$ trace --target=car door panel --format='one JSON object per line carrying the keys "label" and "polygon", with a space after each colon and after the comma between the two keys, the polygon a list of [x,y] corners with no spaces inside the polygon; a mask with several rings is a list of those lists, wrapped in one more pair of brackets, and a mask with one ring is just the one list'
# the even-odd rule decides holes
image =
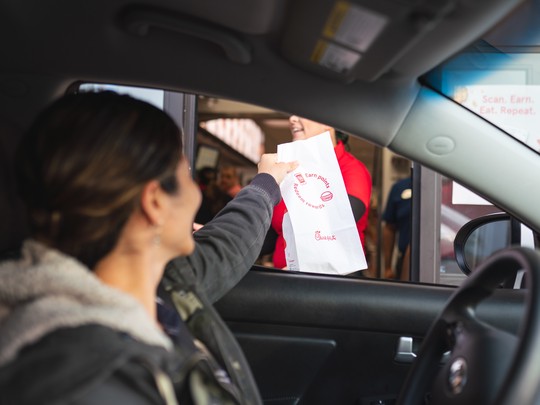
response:
{"label": "car door panel", "polygon": [[[237,337],[252,368],[264,401],[269,404],[353,404],[392,403],[396,398],[411,363],[395,361],[400,337],[412,337],[415,349],[419,346],[430,325],[454,290],[450,287],[392,282],[368,279],[333,277],[254,269],[233,290],[215,305]],[[524,294],[520,291],[500,290],[478,308],[478,318],[514,333],[518,329]]]}
{"label": "car door panel", "polygon": [[336,343],[334,339],[297,337],[290,331],[287,336],[273,335],[266,330],[264,334],[257,335],[249,333],[237,333],[236,337],[250,362],[253,372],[257,379],[261,394],[265,401],[273,404],[286,405],[296,404],[304,397],[318,374],[323,370],[328,360],[336,349]]}

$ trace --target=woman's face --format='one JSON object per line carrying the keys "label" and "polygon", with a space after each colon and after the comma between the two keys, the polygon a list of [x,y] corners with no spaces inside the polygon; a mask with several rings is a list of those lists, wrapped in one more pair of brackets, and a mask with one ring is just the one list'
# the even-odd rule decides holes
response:
{"label": "woman's face", "polygon": [[169,211],[163,227],[161,240],[164,247],[171,250],[173,256],[183,256],[191,254],[194,250],[195,244],[192,236],[194,219],[201,202],[201,194],[200,189],[191,176],[186,158],[182,157],[177,168],[176,174],[178,186],[178,190],[176,194],[168,195],[170,202]]}
{"label": "woman's face", "polygon": [[292,115],[289,119],[289,125],[292,136],[292,141],[303,140],[308,139],[314,136],[319,135],[326,131],[331,131],[332,128],[324,124],[319,123],[311,120]]}

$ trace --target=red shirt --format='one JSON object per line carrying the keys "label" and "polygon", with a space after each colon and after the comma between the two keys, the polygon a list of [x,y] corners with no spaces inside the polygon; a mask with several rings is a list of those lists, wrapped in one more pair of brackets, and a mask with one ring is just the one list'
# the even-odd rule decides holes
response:
{"label": "red shirt", "polygon": [[[367,226],[372,183],[371,182],[371,176],[365,165],[345,150],[343,143],[340,141],[334,149],[343,178],[347,194],[355,197],[363,202],[366,208],[365,212],[357,222],[357,227],[361,241],[363,246],[365,246],[365,239],[364,232]],[[287,266],[285,255],[285,241],[283,236],[282,227],[283,218],[287,209],[283,200],[278,204],[274,209],[271,225],[278,235],[273,256],[273,260],[275,268],[283,268]]]}

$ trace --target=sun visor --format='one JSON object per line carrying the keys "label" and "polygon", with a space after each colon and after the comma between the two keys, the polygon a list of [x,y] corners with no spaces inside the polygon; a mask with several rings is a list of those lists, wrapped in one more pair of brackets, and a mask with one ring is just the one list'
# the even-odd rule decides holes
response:
{"label": "sun visor", "polygon": [[455,0],[398,0],[344,1],[326,0],[326,6],[313,7],[312,0],[298,0],[290,11],[287,28],[282,44],[282,50],[285,57],[294,64],[311,71],[346,82],[351,82],[356,80],[373,81],[389,70],[392,66],[407,50],[439,24],[440,21],[454,9]]}

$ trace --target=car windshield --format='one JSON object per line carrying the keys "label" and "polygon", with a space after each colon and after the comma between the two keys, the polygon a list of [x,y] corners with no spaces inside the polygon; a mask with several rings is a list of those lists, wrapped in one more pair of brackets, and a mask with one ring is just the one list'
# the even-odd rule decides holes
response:
{"label": "car windshield", "polygon": [[540,149],[540,72],[540,29],[538,23],[540,8],[539,2],[528,2],[481,39],[428,74],[423,79],[424,83],[472,111],[503,130],[538,153]]}

